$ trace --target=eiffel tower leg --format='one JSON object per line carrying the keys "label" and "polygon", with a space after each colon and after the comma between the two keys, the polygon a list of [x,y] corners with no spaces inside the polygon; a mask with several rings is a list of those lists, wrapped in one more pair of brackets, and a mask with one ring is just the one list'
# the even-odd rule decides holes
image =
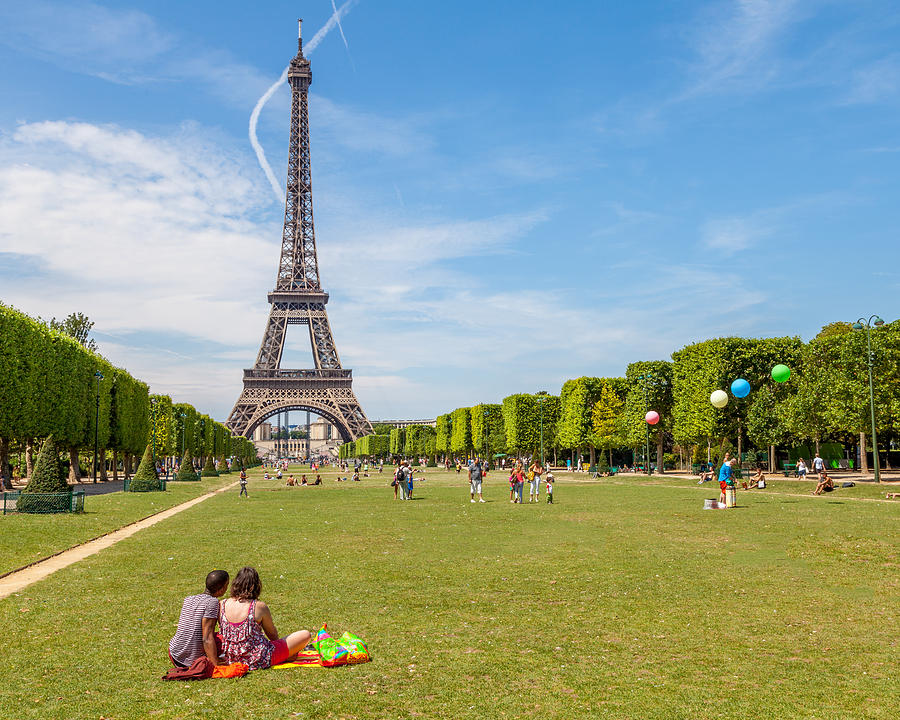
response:
{"label": "eiffel tower leg", "polygon": [[256,368],[278,368],[282,357],[288,323],[286,315],[282,314],[276,315],[276,309],[274,305],[270,311],[256,363]]}
{"label": "eiffel tower leg", "polygon": [[341,364],[333,338],[327,315],[323,306],[322,312],[310,313],[308,322],[310,334],[310,339],[313,351],[316,368],[340,368]]}

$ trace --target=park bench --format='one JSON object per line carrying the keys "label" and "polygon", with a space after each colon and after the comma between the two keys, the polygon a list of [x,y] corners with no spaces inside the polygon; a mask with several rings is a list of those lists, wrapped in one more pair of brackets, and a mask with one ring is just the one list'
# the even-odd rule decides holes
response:
{"label": "park bench", "polygon": [[783,462],[783,473],[784,477],[797,476],[797,467],[796,463]]}

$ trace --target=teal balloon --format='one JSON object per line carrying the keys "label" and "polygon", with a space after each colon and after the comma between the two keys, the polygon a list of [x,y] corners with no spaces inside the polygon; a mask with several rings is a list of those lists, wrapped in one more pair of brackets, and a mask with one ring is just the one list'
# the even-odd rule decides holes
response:
{"label": "teal balloon", "polygon": [[791,372],[787,366],[783,364],[779,364],[774,366],[771,372],[771,375],[774,381],[781,383],[785,382],[790,378]]}
{"label": "teal balloon", "polygon": [[749,382],[743,379],[736,379],[731,385],[731,391],[734,396],[738,398],[743,398],[747,396],[751,389]]}

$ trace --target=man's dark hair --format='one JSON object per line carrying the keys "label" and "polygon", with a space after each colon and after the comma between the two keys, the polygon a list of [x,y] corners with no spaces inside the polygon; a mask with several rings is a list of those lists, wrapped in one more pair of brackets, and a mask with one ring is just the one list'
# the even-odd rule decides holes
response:
{"label": "man's dark hair", "polygon": [[237,574],[231,586],[231,597],[242,601],[258,599],[261,592],[261,581],[257,572],[253,567],[245,566]]}
{"label": "man's dark hair", "polygon": [[213,595],[224,588],[229,581],[229,574],[223,570],[213,570],[207,575],[205,583],[207,591]]}

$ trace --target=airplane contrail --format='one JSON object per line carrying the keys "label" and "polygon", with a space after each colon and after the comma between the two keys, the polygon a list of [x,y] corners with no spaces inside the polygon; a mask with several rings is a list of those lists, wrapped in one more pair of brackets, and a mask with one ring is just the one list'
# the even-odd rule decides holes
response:
{"label": "airplane contrail", "polygon": [[[257,128],[259,116],[264,106],[274,94],[286,81],[289,66],[287,66],[277,81],[271,85],[259,99],[251,112],[249,124],[249,138],[260,166],[267,178],[274,192],[279,203],[284,199],[284,192],[274,174],[266,158],[265,153],[257,137]],[[336,25],[339,29],[346,47],[347,43],[340,21],[359,0],[347,0],[338,8],[332,0],[334,11],[332,15],[325,24],[304,47],[304,55],[310,55],[324,38]]]}
{"label": "airplane contrail", "polygon": [[345,47],[349,54],[349,46],[341,24],[336,5],[335,0],[331,0],[334,16],[337,16],[337,25]]}

